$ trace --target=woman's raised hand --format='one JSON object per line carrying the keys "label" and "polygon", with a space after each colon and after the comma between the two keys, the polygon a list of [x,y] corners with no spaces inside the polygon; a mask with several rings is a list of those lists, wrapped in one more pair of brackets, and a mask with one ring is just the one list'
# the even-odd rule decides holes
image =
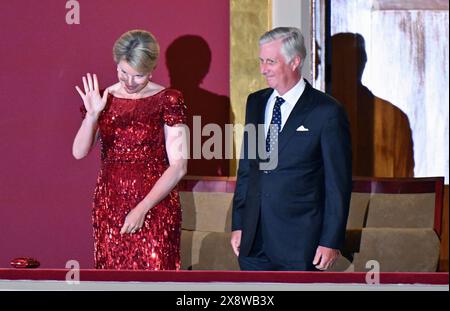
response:
{"label": "woman's raised hand", "polygon": [[100,94],[98,80],[96,74],[93,74],[93,78],[90,73],[87,73],[87,78],[83,76],[82,79],[84,87],[84,92],[77,86],[75,87],[82,99],[86,110],[88,115],[92,116],[97,117],[104,108],[106,104],[108,92],[108,89],[105,90],[103,95],[101,98]]}

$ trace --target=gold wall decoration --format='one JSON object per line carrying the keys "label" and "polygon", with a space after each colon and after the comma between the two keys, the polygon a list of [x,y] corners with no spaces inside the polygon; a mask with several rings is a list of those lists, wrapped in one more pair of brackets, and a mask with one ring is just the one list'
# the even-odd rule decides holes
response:
{"label": "gold wall decoration", "polygon": [[[247,96],[251,93],[259,89],[267,87],[266,84],[259,71],[258,54],[258,42],[261,35],[272,27],[272,0],[231,0],[230,5],[230,31],[231,35],[230,42],[230,84],[231,108],[232,114],[231,119],[234,124],[245,124],[245,108]],[[240,154],[242,138],[241,133],[235,133],[233,150],[235,155]],[[230,176],[236,175],[237,166],[236,155],[230,162]]]}

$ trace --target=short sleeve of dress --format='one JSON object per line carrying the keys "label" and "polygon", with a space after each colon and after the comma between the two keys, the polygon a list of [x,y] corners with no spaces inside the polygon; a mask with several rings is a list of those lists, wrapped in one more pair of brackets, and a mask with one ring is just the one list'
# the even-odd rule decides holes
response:
{"label": "short sleeve of dress", "polygon": [[173,126],[177,124],[186,124],[186,110],[187,110],[182,93],[176,90],[171,89],[164,92],[162,99],[163,103],[163,117],[164,123],[169,126]]}

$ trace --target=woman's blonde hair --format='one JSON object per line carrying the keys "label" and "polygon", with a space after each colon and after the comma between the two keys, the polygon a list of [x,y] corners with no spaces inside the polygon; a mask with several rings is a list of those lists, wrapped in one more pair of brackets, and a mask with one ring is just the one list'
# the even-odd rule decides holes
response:
{"label": "woman's blonde hair", "polygon": [[136,29],[138,30],[131,30],[123,34],[115,43],[113,49],[113,56],[116,63],[124,60],[134,69],[139,72],[146,73],[150,73],[156,66],[159,56],[160,50],[159,45],[155,37],[148,31]]}

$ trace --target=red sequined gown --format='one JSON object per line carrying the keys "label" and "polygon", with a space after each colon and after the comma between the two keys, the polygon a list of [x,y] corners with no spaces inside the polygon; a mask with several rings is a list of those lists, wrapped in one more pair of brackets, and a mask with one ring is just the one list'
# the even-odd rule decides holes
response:
{"label": "red sequined gown", "polygon": [[[101,167],[95,191],[92,216],[94,229],[95,265],[96,269],[133,269],[156,270],[178,270],[180,266],[181,211],[178,193],[175,188],[170,194],[148,212],[143,227],[135,233],[119,235],[126,216],[149,192],[155,183],[169,165],[165,149],[164,124],[171,126],[185,122],[186,109],[181,93],[173,89],[166,89],[152,96],[139,99],[124,99],[108,95],[107,103],[98,120],[101,142]],[[83,115],[86,111],[82,106]]]}

